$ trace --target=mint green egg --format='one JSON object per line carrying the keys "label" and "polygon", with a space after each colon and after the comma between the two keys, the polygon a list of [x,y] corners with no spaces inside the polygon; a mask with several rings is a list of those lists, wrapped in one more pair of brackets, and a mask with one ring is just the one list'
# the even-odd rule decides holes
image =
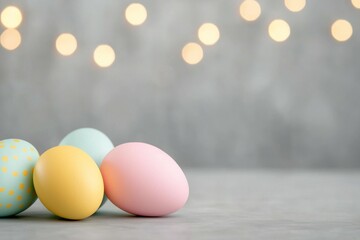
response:
{"label": "mint green egg", "polygon": [[[96,129],[90,128],[81,128],[71,132],[65,136],[62,140],[59,145],[67,145],[77,147],[81,149],[91,156],[98,166],[100,166],[104,158],[114,147],[113,143],[111,141],[105,134],[100,131]],[[101,206],[106,202],[107,199],[104,193],[104,197]]]}
{"label": "mint green egg", "polygon": [[68,145],[77,147],[88,153],[95,161],[99,168],[104,158],[114,147],[113,143],[111,141],[105,134],[100,131],[96,129],[90,128],[81,128],[71,132],[65,136],[62,140],[59,145]]}
{"label": "mint green egg", "polygon": [[20,139],[8,139],[0,141],[0,217],[6,217],[15,215],[23,211],[32,205],[37,198],[33,184],[33,169],[39,157],[39,154],[32,144]]}

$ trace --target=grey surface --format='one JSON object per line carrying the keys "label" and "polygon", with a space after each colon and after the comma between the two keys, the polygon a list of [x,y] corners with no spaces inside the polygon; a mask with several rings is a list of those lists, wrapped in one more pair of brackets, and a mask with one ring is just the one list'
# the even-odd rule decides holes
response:
{"label": "grey surface", "polygon": [[[194,0],[142,1],[148,10],[148,18],[143,26],[131,27],[124,19],[125,7],[133,1],[91,1],[81,0],[75,1],[7,0],[0,2],[0,10],[11,3],[18,6],[24,11],[24,21],[19,29],[23,37],[22,46],[12,53],[0,48],[0,135],[2,139],[12,137],[21,138],[32,142],[41,152],[57,144],[69,132],[80,127],[95,127],[105,132],[117,144],[132,141],[144,141],[162,148],[176,159],[182,166],[243,167],[320,168],[345,168],[360,167],[360,110],[358,106],[360,101],[360,37],[359,10],[352,7],[350,1],[308,1],[305,9],[299,13],[291,13],[283,6],[283,0],[274,1],[258,0],[262,7],[262,14],[258,21],[251,23],[246,22],[239,17],[238,8],[241,1]],[[184,63],[180,55],[182,47],[189,41],[198,41],[196,34],[199,26],[205,22],[213,22],[219,26],[221,38],[214,47],[204,47],[204,60],[199,64],[193,67]],[[78,50],[72,57],[63,57],[56,53],[54,46],[55,39],[61,32],[72,32],[78,39]],[[93,63],[92,54],[96,46],[103,43],[112,45],[117,55],[114,65],[107,69],[100,69]],[[281,45],[268,38],[267,29],[269,22],[276,18],[286,19],[291,27],[291,37]],[[346,43],[337,43],[330,35],[330,26],[336,18],[345,18],[353,24],[354,36]]]}
{"label": "grey surface", "polygon": [[0,219],[0,227],[1,239],[53,239],[79,239],[83,240],[100,239],[237,239],[245,240],[250,239],[299,239],[303,240],[312,239],[343,240],[358,239],[360,235],[360,171],[298,171],[294,172],[274,171],[204,170],[185,170],[191,189],[189,201],[183,209],[172,215],[162,218],[145,218],[131,216],[119,210],[109,202],[95,215],[83,221],[68,221],[59,219],[53,216],[38,202],[29,209],[16,217],[8,219]]}

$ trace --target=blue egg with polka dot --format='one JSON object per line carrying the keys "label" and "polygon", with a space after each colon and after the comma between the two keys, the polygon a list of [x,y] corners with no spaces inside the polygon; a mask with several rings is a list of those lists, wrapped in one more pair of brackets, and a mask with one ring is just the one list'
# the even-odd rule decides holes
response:
{"label": "blue egg with polka dot", "polygon": [[33,184],[33,169],[39,157],[39,154],[32,144],[20,139],[8,139],[0,141],[0,217],[7,217],[15,215],[23,211],[32,205],[37,198]]}

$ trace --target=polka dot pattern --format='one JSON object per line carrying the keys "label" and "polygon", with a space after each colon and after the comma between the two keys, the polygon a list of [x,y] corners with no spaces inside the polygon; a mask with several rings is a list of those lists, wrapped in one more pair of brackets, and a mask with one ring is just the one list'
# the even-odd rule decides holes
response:
{"label": "polka dot pattern", "polygon": [[27,209],[37,198],[35,193],[32,179],[34,167],[39,157],[37,150],[28,142],[18,139],[8,139],[0,141],[0,217],[3,217],[15,215]]}

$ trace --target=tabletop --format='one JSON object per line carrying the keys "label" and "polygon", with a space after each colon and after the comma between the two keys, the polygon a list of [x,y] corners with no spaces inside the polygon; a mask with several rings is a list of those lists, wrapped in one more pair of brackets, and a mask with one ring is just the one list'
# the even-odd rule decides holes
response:
{"label": "tabletop", "polygon": [[153,218],[133,216],[124,212],[117,208],[109,201],[94,215],[82,221],[74,221],[64,220],[56,217],[46,210],[38,200],[35,204],[25,211],[12,218],[0,218],[0,239],[76,239],[86,240],[91,239],[302,239],[360,239],[360,171],[352,170],[335,171],[317,170],[308,171],[302,170],[293,171],[283,170],[185,169],[190,187],[190,197],[184,208],[169,216]]}

